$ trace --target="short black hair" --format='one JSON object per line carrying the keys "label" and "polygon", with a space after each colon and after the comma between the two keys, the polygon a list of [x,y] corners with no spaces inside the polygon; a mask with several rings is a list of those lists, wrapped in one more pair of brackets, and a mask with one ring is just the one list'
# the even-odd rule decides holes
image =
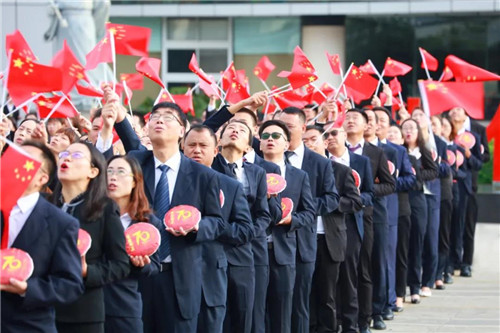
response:
{"label": "short black hair", "polygon": [[321,135],[323,132],[323,128],[319,126],[315,125],[308,125],[310,126],[306,126],[306,132],[310,130],[315,130],[319,132]]}
{"label": "short black hair", "polygon": [[379,118],[375,111],[376,110],[374,110],[371,108],[363,108],[362,110],[366,115],[366,112],[371,111],[373,112],[375,117],[376,123],[378,123],[378,120]]}
{"label": "short black hair", "polygon": [[43,163],[47,166],[47,172],[49,176],[49,181],[44,185],[46,186],[51,183],[54,178],[56,174],[57,163],[54,155],[47,145],[37,141],[27,140],[23,142],[22,146],[29,146],[34,147],[38,149],[42,152]]}
{"label": "short black hair", "polygon": [[368,117],[364,111],[360,109],[356,108],[351,108],[346,111],[346,114],[350,112],[356,112],[362,115],[366,122],[367,124],[368,122]]}
{"label": "short black hair", "polygon": [[288,114],[294,115],[298,115],[302,123],[304,123],[306,122],[306,118],[305,114],[303,110],[296,107],[290,106],[292,107],[287,107],[282,110],[283,113]]}
{"label": "short black hair", "polygon": [[102,113],[102,108],[99,108],[95,110],[91,119],[91,123],[92,122],[97,118],[101,117]]}
{"label": "short black hair", "polygon": [[247,108],[243,108],[239,110],[235,113],[244,113],[250,115],[254,123],[253,126],[257,126],[258,122],[258,120],[257,116],[255,112]]}
{"label": "short black hair", "polygon": [[376,111],[381,111],[385,113],[386,113],[389,118],[389,120],[392,120],[392,116],[390,112],[387,108],[378,106],[374,106],[372,110],[375,112]]}
{"label": "short black hair", "polygon": [[24,123],[28,121],[33,121],[37,124],[40,124],[40,121],[37,119],[29,118],[25,118],[25,119],[21,121],[21,122],[17,128],[18,128]]}
{"label": "short black hair", "polygon": [[233,122],[229,123],[226,124],[222,129],[220,133],[220,137],[221,139],[228,125],[232,124],[233,123],[238,123],[242,124],[247,127],[247,128],[249,131],[249,138],[248,142],[249,146],[252,146],[253,140],[252,130],[250,128],[245,122],[238,120],[234,120]]}
{"label": "short black hair", "polygon": [[283,131],[288,142],[289,141],[291,136],[290,131],[284,122],[279,120],[268,120],[261,125],[259,129],[259,136],[261,136],[265,128],[272,126],[276,126],[280,127]]}
{"label": "short black hair", "polygon": [[215,146],[217,146],[217,139],[215,134],[213,130],[209,127],[205,125],[201,124],[194,124],[196,125],[192,125],[190,129],[188,130],[184,136],[184,142],[191,131],[192,131],[200,133],[200,132],[207,131],[212,138],[213,138]]}
{"label": "short black hair", "polygon": [[155,104],[152,109],[151,114],[152,116],[158,109],[163,108],[168,108],[172,109],[176,111],[178,116],[181,121],[182,124],[186,129],[187,125],[187,118],[183,111],[182,110],[176,103],[168,102],[162,102]]}
{"label": "short black hair", "polygon": [[136,111],[132,111],[133,116],[137,116],[139,118],[139,122],[142,128],[143,127],[145,126],[144,114],[142,112]]}
{"label": "short black hair", "polygon": [[315,104],[308,104],[303,107],[304,108],[315,108]]}

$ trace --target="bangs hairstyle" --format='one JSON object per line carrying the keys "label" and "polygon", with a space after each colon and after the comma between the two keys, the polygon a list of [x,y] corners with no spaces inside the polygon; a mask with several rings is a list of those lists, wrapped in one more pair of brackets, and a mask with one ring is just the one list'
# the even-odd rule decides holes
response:
{"label": "bangs hairstyle", "polygon": [[79,142],[79,137],[76,132],[72,129],[68,127],[64,128],[62,128],[58,130],[57,130],[55,134],[62,134],[67,136],[70,142],[70,144],[72,144],[76,142]]}
{"label": "bangs hairstyle", "polygon": [[303,110],[296,107],[287,107],[282,110],[282,113],[293,115],[298,115],[300,120],[302,124],[305,124],[306,120],[306,118],[305,114]]}
{"label": "bangs hairstyle", "polygon": [[253,140],[252,130],[250,128],[245,122],[238,120],[234,120],[231,122],[226,124],[222,129],[220,135],[220,137],[221,139],[227,127],[231,124],[237,123],[242,124],[247,128],[249,132],[248,137],[248,142],[249,146],[252,146]]}
{"label": "bangs hairstyle", "polygon": [[177,104],[169,102],[161,102],[156,104],[155,104],[152,109],[151,114],[152,116],[158,109],[162,108],[166,108],[174,110],[176,112],[179,119],[183,125],[184,128],[187,128],[187,118],[183,111],[182,110]]}
{"label": "bangs hairstyle", "polygon": [[126,211],[133,220],[143,222],[149,222],[149,216],[148,216],[151,211],[147,197],[145,193],[144,186],[144,179],[143,175],[142,170],[138,162],[135,158],[125,155],[115,155],[108,160],[108,167],[112,161],[118,159],[122,159],[126,161],[130,167],[135,182],[135,186],[132,190],[129,197],[130,201]]}
{"label": "bangs hairstyle", "polygon": [[211,128],[205,125],[199,124],[194,124],[196,125],[192,125],[191,127],[186,133],[184,137],[184,143],[188,135],[193,131],[199,133],[205,131],[207,131],[214,141],[214,145],[217,146],[217,139],[215,134]]}
{"label": "bangs hairstyle", "polygon": [[284,122],[283,122],[279,120],[268,120],[261,125],[259,129],[259,136],[261,136],[264,130],[268,127],[273,126],[277,126],[281,128],[282,129],[287,141],[290,141],[290,137],[291,137],[290,131]]}
{"label": "bangs hairstyle", "polygon": [[[99,152],[95,146],[87,142],[77,142],[85,146],[86,146],[90,153],[91,159],[91,166],[97,168],[99,172],[97,176],[90,180],[84,195],[84,202],[82,205],[82,210],[83,218],[90,221],[94,220],[102,216],[105,207],[110,200],[107,195],[106,161],[101,152]],[[51,198],[52,203],[57,205],[61,196],[62,186],[61,182],[58,182]]]}
{"label": "bangs hairstyle", "polygon": [[53,181],[56,173],[57,163],[54,155],[48,147],[44,144],[38,141],[26,140],[21,146],[29,146],[37,148],[42,151],[42,159],[43,157],[42,166],[46,167],[45,171],[49,174],[49,179],[45,185],[44,183],[44,188]]}

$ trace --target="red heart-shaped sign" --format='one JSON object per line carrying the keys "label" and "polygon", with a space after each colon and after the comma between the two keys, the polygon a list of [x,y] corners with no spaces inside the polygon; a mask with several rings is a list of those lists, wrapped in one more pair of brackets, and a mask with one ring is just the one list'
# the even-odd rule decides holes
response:
{"label": "red heart-shaped sign", "polygon": [[359,174],[356,170],[352,169],[352,174],[354,178],[355,184],[358,189],[359,190],[361,183],[361,178]]}
{"label": "red heart-shaped sign", "polygon": [[267,190],[268,194],[273,195],[279,194],[280,193],[285,189],[287,184],[286,181],[281,175],[273,173],[268,173],[266,176],[267,186]]}
{"label": "red heart-shaped sign", "polygon": [[394,163],[391,163],[393,162],[388,160],[388,167],[391,175],[393,175],[396,169]]}
{"label": "red heart-shaped sign", "polygon": [[447,150],[447,157],[448,163],[450,166],[454,164],[455,164],[456,158],[456,156],[454,152],[450,150]]}
{"label": "red heart-shaped sign", "polygon": [[293,201],[289,198],[287,197],[283,197],[281,200],[282,215],[282,219],[286,218],[288,215],[292,213],[294,204],[293,205]]}
{"label": "red heart-shaped sign", "polygon": [[0,284],[9,284],[10,278],[14,278],[21,281],[25,281],[32,275],[34,267],[33,261],[29,254],[22,250],[14,248],[8,248],[0,251],[1,265]]}
{"label": "red heart-shaped sign", "polygon": [[189,230],[196,226],[200,222],[201,218],[201,214],[199,210],[195,207],[188,205],[180,205],[175,207],[174,207],[167,212],[164,219],[164,223],[166,227],[170,227],[176,231],[180,231],[181,228],[185,231]]}
{"label": "red heart-shaped sign", "polygon": [[79,229],[77,244],[77,247],[79,251],[81,256],[84,256],[90,248],[91,246],[92,240],[90,234],[86,231],[82,229]]}
{"label": "red heart-shaped sign", "polygon": [[160,234],[158,229],[153,225],[149,223],[141,222],[132,225],[125,230],[126,249],[127,253],[131,256],[149,256],[156,252],[159,247],[161,240]]}
{"label": "red heart-shaped sign", "polygon": [[455,138],[455,142],[459,145],[466,148],[470,149],[475,145],[476,141],[476,140],[473,134],[469,132],[465,132]]}
{"label": "red heart-shaped sign", "polygon": [[460,167],[464,162],[464,156],[461,151],[457,150],[456,155],[457,155],[456,158],[457,167]]}

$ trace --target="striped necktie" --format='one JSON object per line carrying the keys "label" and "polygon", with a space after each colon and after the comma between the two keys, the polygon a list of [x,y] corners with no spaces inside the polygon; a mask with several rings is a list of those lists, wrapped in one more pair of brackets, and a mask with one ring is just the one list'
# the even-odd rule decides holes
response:
{"label": "striped necktie", "polygon": [[[166,214],[170,207],[169,187],[168,183],[167,172],[170,168],[166,165],[161,165],[158,167],[162,172],[158,183],[156,187],[154,201],[154,210],[157,217],[162,221],[163,221]],[[168,234],[165,228],[161,228],[161,243],[158,252],[161,262],[170,254],[170,248]]]}

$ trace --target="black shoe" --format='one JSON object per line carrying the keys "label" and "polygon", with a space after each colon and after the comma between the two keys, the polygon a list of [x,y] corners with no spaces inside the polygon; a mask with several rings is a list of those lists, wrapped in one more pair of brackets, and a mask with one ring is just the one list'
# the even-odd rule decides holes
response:
{"label": "black shoe", "polygon": [[454,282],[452,277],[451,274],[447,273],[444,276],[444,280],[442,281],[446,284],[453,284],[453,282]]}
{"label": "black shoe", "polygon": [[445,290],[446,289],[444,285],[442,284],[440,285],[436,285],[435,288],[437,290]]}
{"label": "black shoe", "polygon": [[393,312],[395,312],[399,313],[404,311],[404,307],[402,307],[394,306],[392,309]]}
{"label": "black shoe", "polygon": [[420,302],[420,296],[418,295],[412,295],[411,298],[411,303],[414,304],[419,304]]}
{"label": "black shoe", "polygon": [[376,315],[374,316],[373,317],[373,323],[372,328],[378,330],[384,330],[386,329],[386,325],[383,320],[381,315]]}
{"label": "black shoe", "polygon": [[382,314],[382,317],[384,321],[389,321],[394,319],[394,314],[392,309],[390,308],[388,308],[384,310]]}
{"label": "black shoe", "polygon": [[372,333],[370,329],[368,328],[370,327],[363,327],[365,328],[360,328],[360,331],[358,332],[363,333]]}
{"label": "black shoe", "polygon": [[461,270],[460,276],[463,277],[471,277],[472,273],[471,275],[471,267],[469,266],[464,266]]}

